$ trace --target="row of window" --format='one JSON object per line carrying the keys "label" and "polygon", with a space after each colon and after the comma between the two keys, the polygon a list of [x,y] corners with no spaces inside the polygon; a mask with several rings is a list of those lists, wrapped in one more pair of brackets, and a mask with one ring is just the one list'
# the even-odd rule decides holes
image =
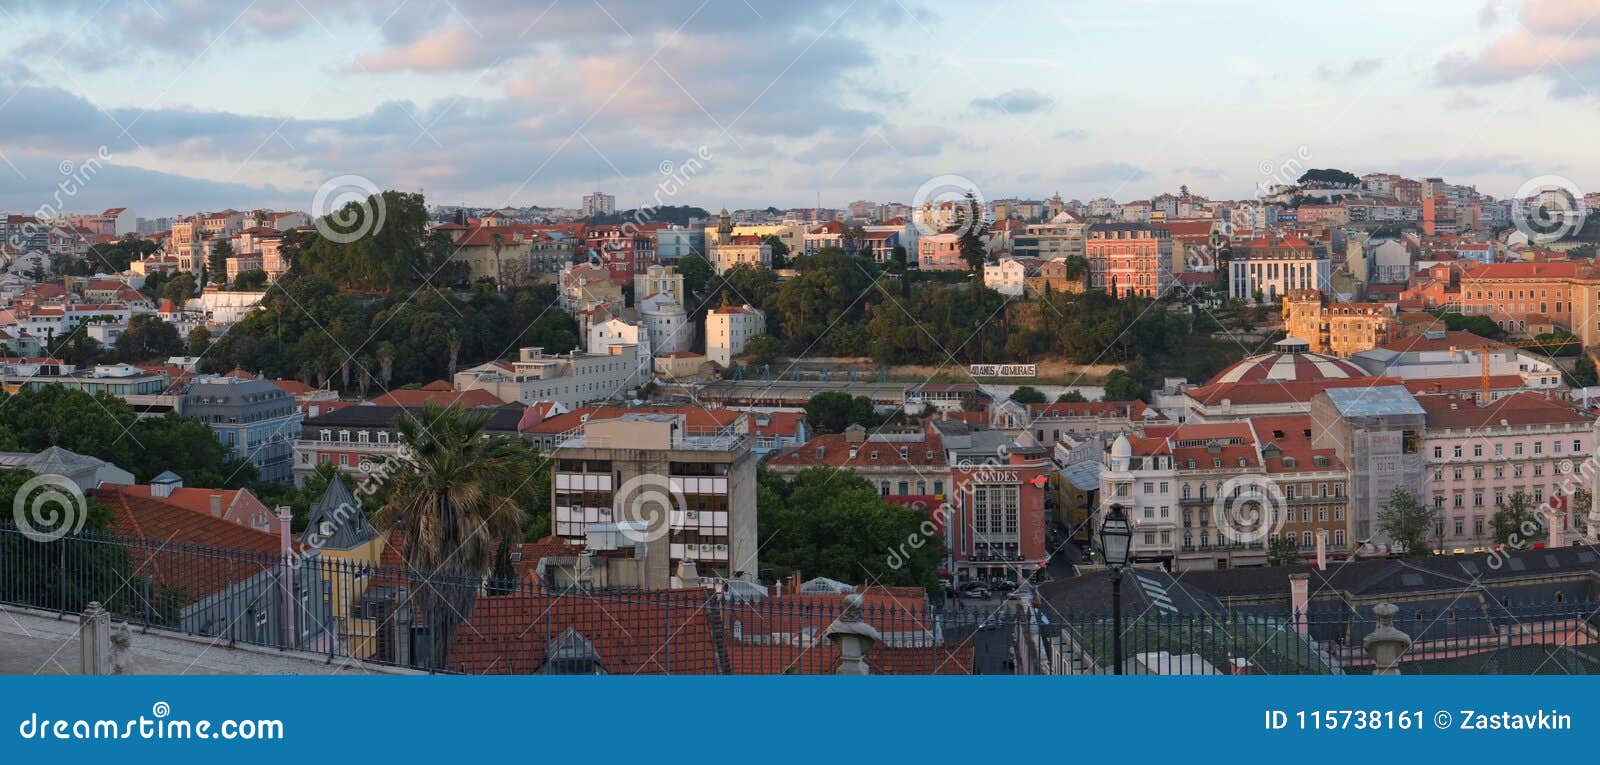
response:
{"label": "row of window", "polygon": [[[1531,454],[1538,455],[1544,453],[1544,441],[1531,441]],[[1475,442],[1472,446],[1472,456],[1476,458],[1484,457],[1484,444]],[[1524,443],[1518,441],[1512,443],[1512,456],[1524,456]],[[1557,454],[1563,453],[1563,441],[1559,439],[1552,439],[1551,444],[1552,453]],[[1452,445],[1451,452],[1452,458],[1464,458],[1463,444]],[[1581,439],[1572,439],[1571,444],[1571,454],[1579,454],[1583,452]],[[1492,445],[1493,457],[1504,457],[1503,444],[1497,443]],[[1443,445],[1434,445],[1433,450],[1433,459],[1444,459]]]}

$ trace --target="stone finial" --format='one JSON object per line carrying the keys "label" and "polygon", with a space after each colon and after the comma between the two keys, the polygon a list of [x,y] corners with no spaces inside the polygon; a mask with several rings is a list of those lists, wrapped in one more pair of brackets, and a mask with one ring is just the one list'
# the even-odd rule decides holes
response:
{"label": "stone finial", "polygon": [[81,615],[79,635],[81,652],[81,673],[85,675],[98,675],[109,674],[111,664],[110,615],[97,600],[89,603]]}
{"label": "stone finial", "polygon": [[853,593],[845,596],[840,614],[827,629],[826,634],[829,639],[840,646],[841,652],[837,674],[860,675],[870,674],[870,670],[864,660],[865,655],[881,639],[878,631],[863,620],[864,598],[859,594]]}
{"label": "stone finial", "polygon": [[1373,607],[1376,624],[1375,629],[1364,638],[1363,646],[1369,656],[1374,662],[1374,675],[1400,675],[1398,667],[1399,659],[1412,644],[1412,637],[1394,627],[1394,616],[1400,611],[1394,604],[1380,603]]}
{"label": "stone finial", "polygon": [[110,673],[116,675],[133,674],[132,649],[132,632],[127,622],[120,622],[110,636],[111,655],[110,660]]}

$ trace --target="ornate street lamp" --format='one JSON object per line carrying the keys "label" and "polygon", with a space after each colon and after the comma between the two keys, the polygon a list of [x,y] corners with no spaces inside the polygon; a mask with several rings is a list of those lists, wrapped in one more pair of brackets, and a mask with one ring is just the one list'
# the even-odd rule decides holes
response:
{"label": "ornate street lamp", "polygon": [[1114,502],[1100,525],[1101,549],[1105,562],[1111,568],[1113,611],[1113,646],[1114,674],[1123,675],[1122,630],[1121,573],[1128,561],[1133,531],[1121,504]]}

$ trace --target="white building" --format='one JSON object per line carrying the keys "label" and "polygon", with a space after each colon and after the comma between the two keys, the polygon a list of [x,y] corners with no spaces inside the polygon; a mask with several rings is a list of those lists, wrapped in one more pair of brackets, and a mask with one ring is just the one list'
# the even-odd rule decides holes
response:
{"label": "white building", "polygon": [[650,331],[643,325],[618,318],[611,319],[593,324],[588,328],[586,349],[592,354],[610,354],[612,346],[635,345],[638,362],[638,379],[645,380],[651,376],[653,360]]}
{"label": "white building", "polygon": [[1041,263],[1040,259],[1027,257],[1004,258],[993,264],[986,265],[984,269],[984,280],[985,286],[1002,294],[1014,297],[1021,297],[1025,290],[1025,279],[1030,276],[1038,276]]}
{"label": "white building", "polygon": [[763,313],[749,305],[716,308],[708,312],[706,319],[706,354],[709,359],[725,367],[730,365],[732,358],[742,353],[749,338],[765,333],[765,317]]}
{"label": "white building", "polygon": [[582,217],[592,217],[598,215],[606,215],[615,214],[615,196],[598,191],[582,196]]}
{"label": "white building", "polygon": [[648,331],[651,349],[654,355],[665,355],[676,352],[690,350],[694,339],[694,328],[683,306],[664,293],[658,293],[639,302],[637,309],[640,321]]}
{"label": "white building", "polygon": [[522,348],[517,361],[493,361],[458,372],[452,380],[456,391],[479,389],[486,390],[504,401],[528,404],[543,401],[554,401],[570,409],[592,402],[624,397],[638,382],[638,346],[618,344],[609,348],[606,353],[585,353],[547,354],[539,347]]}
{"label": "white building", "polygon": [[210,323],[216,325],[230,325],[236,323],[257,308],[266,295],[266,291],[224,291],[207,288],[199,297],[186,301],[185,308],[205,315]]}
{"label": "white building", "polygon": [[1298,237],[1255,239],[1235,247],[1234,256],[1229,262],[1229,297],[1248,302],[1275,302],[1284,295],[1297,290],[1311,289],[1330,292],[1331,261],[1325,254],[1319,253],[1311,243]]}

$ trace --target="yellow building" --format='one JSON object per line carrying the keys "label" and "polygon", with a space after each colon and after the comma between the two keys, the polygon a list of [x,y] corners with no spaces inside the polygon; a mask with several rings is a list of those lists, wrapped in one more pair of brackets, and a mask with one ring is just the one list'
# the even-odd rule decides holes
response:
{"label": "yellow building", "polygon": [[1386,344],[1403,336],[1393,307],[1383,303],[1326,303],[1324,295],[1318,290],[1300,290],[1287,294],[1283,301],[1283,316],[1287,336],[1307,342],[1310,351],[1342,358]]}

